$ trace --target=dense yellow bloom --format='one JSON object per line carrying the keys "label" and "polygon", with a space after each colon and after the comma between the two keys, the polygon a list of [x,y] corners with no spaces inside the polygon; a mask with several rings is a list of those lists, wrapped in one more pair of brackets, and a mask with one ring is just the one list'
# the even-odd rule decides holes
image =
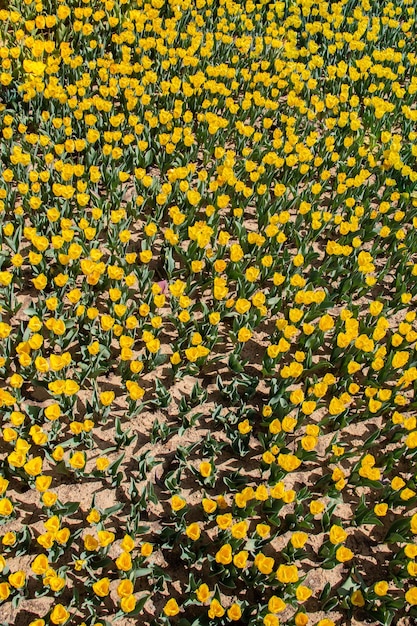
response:
{"label": "dense yellow bloom", "polygon": [[299,602],[305,602],[312,595],[312,591],[309,587],[302,585],[301,585],[297,587],[296,593],[296,597]]}
{"label": "dense yellow bloom", "polygon": [[174,616],[178,614],[180,610],[176,600],[172,597],[165,605],[163,611],[165,615],[169,617]]}
{"label": "dense yellow bloom", "polygon": [[174,495],[171,500],[171,504],[172,510],[176,512],[180,510],[186,506],[186,501],[178,496]]}
{"label": "dense yellow bloom", "polygon": [[297,567],[294,565],[285,565],[281,564],[278,569],[276,575],[278,580],[282,583],[288,584],[289,583],[297,582],[299,580]]}
{"label": "dense yellow bloom", "polygon": [[247,342],[252,336],[252,332],[249,328],[244,327],[239,330],[237,338],[239,342]]}
{"label": "dense yellow bloom", "polygon": [[294,548],[303,548],[305,544],[308,539],[308,537],[307,533],[299,531],[292,533],[291,539],[290,541]]}
{"label": "dense yellow bloom", "polygon": [[70,465],[75,469],[83,469],[86,463],[85,455],[83,453],[79,452],[75,452],[71,457],[69,461]]}
{"label": "dense yellow bloom", "polygon": [[132,560],[130,555],[129,552],[123,551],[119,557],[117,558],[115,562],[117,569],[123,571],[127,571],[131,570],[132,566]]}
{"label": "dense yellow bloom", "polygon": [[343,546],[341,546],[336,552],[336,558],[338,561],[343,563],[352,559],[354,555],[352,551],[349,549]]}
{"label": "dense yellow bloom", "polygon": [[60,604],[57,604],[53,609],[52,614],[51,612],[50,618],[51,622],[56,625],[61,625],[65,623],[68,619],[70,616],[70,614],[64,606]]}
{"label": "dense yellow bloom", "polygon": [[280,598],[274,595],[273,595],[268,602],[268,610],[272,613],[279,613],[285,610],[286,606],[286,603]]}
{"label": "dense yellow bloom", "polygon": [[100,395],[100,401],[103,405],[104,406],[110,406],[112,403],[115,397],[115,393],[112,391],[108,391],[106,392],[102,392]]}
{"label": "dense yellow bloom", "polygon": [[280,454],[278,457],[278,463],[285,471],[289,472],[293,471],[298,468],[301,464],[301,460],[295,456],[291,454]]}
{"label": "dense yellow bloom", "polygon": [[387,595],[389,587],[388,582],[386,581],[380,581],[376,583],[375,582],[374,589],[375,593],[379,596],[383,596]]}
{"label": "dense yellow bloom", "polygon": [[191,524],[186,528],[186,535],[191,539],[194,541],[198,540],[201,534],[201,530],[199,525],[196,522]]}
{"label": "dense yellow bloom", "polygon": [[237,603],[233,603],[229,608],[227,611],[227,617],[232,621],[237,621],[241,618],[242,612],[240,607]]}
{"label": "dense yellow bloom", "polygon": [[224,609],[216,598],[215,598],[210,602],[210,607],[208,612],[208,616],[212,619],[216,617],[221,617],[225,614],[225,610]]}
{"label": "dense yellow bloom", "polygon": [[347,534],[342,527],[337,525],[333,525],[330,530],[329,536],[330,542],[336,545],[345,541],[347,537]]}
{"label": "dense yellow bloom", "polygon": [[5,517],[7,517],[11,515],[14,509],[14,508],[11,502],[8,498],[4,498],[0,500],[0,516]]}
{"label": "dense yellow bloom", "polygon": [[274,565],[274,560],[272,557],[268,557],[261,553],[260,553],[255,556],[254,564],[257,568],[262,574],[269,575],[273,571]]}
{"label": "dense yellow bloom", "polygon": [[199,471],[201,475],[201,476],[205,478],[210,476],[212,472],[212,467],[210,463],[206,461],[204,461],[200,463],[199,467]]}
{"label": "dense yellow bloom", "polygon": [[121,610],[125,613],[129,613],[133,611],[135,609],[136,605],[136,599],[135,597],[132,593],[131,595],[125,596],[122,599],[120,604],[121,608]]}
{"label": "dense yellow bloom", "polygon": [[211,594],[207,584],[203,582],[196,591],[196,595],[199,602],[203,603],[207,602],[210,597]]}
{"label": "dense yellow bloom", "polygon": [[412,587],[406,592],[405,597],[405,599],[408,604],[413,605],[411,606],[417,605],[417,587]]}
{"label": "dense yellow bloom", "polygon": [[232,549],[230,545],[231,544],[224,544],[218,551],[215,556],[215,559],[217,563],[222,563],[220,564],[226,565],[232,562]]}
{"label": "dense yellow bloom", "polygon": [[96,595],[100,597],[104,597],[108,595],[109,594],[110,584],[110,579],[106,577],[99,580],[95,583],[93,585],[93,590]]}

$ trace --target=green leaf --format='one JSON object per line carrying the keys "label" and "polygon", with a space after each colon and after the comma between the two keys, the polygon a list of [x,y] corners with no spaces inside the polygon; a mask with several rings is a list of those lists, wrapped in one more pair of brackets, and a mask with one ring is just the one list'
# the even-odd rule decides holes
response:
{"label": "green leaf", "polygon": [[396,520],[390,527],[384,539],[384,543],[389,543],[406,542],[410,534],[410,518]]}
{"label": "green leaf", "polygon": [[244,371],[244,368],[242,364],[240,359],[235,355],[231,354],[228,361],[228,365],[231,370],[237,373],[240,373]]}
{"label": "green leaf", "polygon": [[319,597],[319,600],[322,602],[327,602],[325,601],[329,598],[332,588],[330,582],[327,582],[322,591]]}
{"label": "green leaf", "polygon": [[332,597],[326,602],[321,606],[321,610],[326,611],[324,612],[329,612],[336,608],[338,605],[340,601],[338,597]]}
{"label": "green leaf", "polygon": [[72,515],[79,509],[80,503],[81,502],[68,502],[64,504],[60,508],[55,510],[55,512],[58,516],[61,515],[63,516],[68,515]]}
{"label": "green leaf", "polygon": [[[68,477],[73,475],[69,468],[66,467],[65,462],[66,461],[61,461],[54,467],[58,474]],[[49,461],[50,460],[53,464],[54,460],[50,454],[46,450],[46,455]],[[63,447],[67,444],[68,440],[64,442]],[[74,441],[71,438],[70,442]]]}
{"label": "green leaf", "polygon": [[107,517],[123,509],[124,508],[124,504],[123,503],[119,503],[107,508],[102,511],[102,518],[103,516]]}
{"label": "green leaf", "polygon": [[135,569],[135,576],[138,577],[142,577],[151,575],[153,572],[152,568],[137,568],[139,569]]}
{"label": "green leaf", "polygon": [[108,468],[108,472],[110,475],[115,476],[124,458],[125,454],[124,452],[120,457],[118,457],[113,463],[112,462]]}
{"label": "green leaf", "polygon": [[109,557],[105,557],[99,558],[95,558],[90,561],[89,566],[94,570],[100,569],[103,568],[110,568],[115,565],[114,564],[113,560]]}
{"label": "green leaf", "polygon": [[139,599],[136,604],[135,609],[129,613],[128,613],[126,617],[132,617],[136,616],[141,612],[144,607],[145,604],[150,597],[151,597],[149,593]]}

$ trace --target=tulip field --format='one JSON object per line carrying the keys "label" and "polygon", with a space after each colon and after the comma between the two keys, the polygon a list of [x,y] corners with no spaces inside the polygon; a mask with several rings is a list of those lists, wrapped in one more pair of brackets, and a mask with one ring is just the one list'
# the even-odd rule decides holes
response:
{"label": "tulip field", "polygon": [[417,624],[417,11],[415,0],[0,0],[0,626],[340,626]]}

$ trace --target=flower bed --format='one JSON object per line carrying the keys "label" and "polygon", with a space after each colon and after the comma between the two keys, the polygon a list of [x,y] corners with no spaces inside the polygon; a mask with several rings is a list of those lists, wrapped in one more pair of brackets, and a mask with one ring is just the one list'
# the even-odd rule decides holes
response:
{"label": "flower bed", "polygon": [[17,626],[139,624],[293,626],[371,623],[408,625],[417,618],[416,358],[417,231],[416,26],[413,0],[368,2],[185,0],[24,2],[0,5],[0,303],[0,412],[0,610],[2,623]]}

